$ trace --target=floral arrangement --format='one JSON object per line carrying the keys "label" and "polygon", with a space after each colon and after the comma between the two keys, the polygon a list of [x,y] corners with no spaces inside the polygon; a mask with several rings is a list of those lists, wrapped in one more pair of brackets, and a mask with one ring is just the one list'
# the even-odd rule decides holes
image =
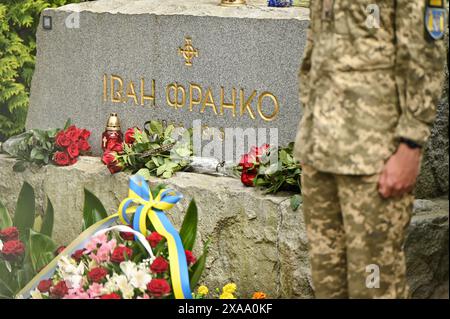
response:
{"label": "floral arrangement", "polygon": [[191,139],[192,130],[183,130],[178,137],[172,124],[165,127],[160,121],[150,121],[145,124],[149,126],[143,130],[136,128],[129,128],[125,133],[123,143],[111,143],[103,154],[102,161],[108,168],[112,174],[122,171],[140,174],[147,178],[150,176],[158,176],[164,178],[168,178],[172,176],[174,172],[179,171],[187,167],[190,161],[189,159],[192,154]]}
{"label": "floral arrangement", "polygon": [[[159,254],[155,259],[143,257],[143,250],[136,241],[133,233],[122,232],[118,235],[102,234],[92,237],[84,248],[77,250],[69,257],[63,256],[59,259],[55,273],[51,278],[39,281],[38,287],[31,292],[32,299],[158,299],[173,298],[170,281],[168,253],[163,251],[161,243],[163,239],[158,233],[152,232],[147,238],[152,248],[161,250]],[[196,263],[196,259],[190,250],[185,252],[190,268]]]}
{"label": "floral arrangement", "polygon": [[[243,184],[250,187],[260,187],[265,189],[266,193],[275,193],[281,190],[286,190],[298,193],[301,191],[300,179],[301,171],[300,165],[293,157],[293,153],[294,143],[290,143],[287,147],[282,147],[276,148],[266,144],[259,147],[253,146],[249,153],[243,155],[236,169],[240,176]],[[300,195],[294,195],[291,199],[291,206],[295,211],[300,204],[301,200]]]}
{"label": "floral arrangement", "polygon": [[[191,297],[190,288],[196,286],[204,270],[206,261],[207,242],[201,255],[198,259],[192,252],[196,238],[198,218],[195,200],[190,202],[180,230],[176,231],[164,215],[164,210],[169,209],[181,198],[181,194],[168,190],[161,184],[151,189],[141,176],[136,175],[130,178],[130,197],[126,198],[119,207],[119,213],[105,217],[106,212],[100,201],[91,193],[85,191],[85,202],[83,227],[84,231],[66,248],[58,249],[59,255],[53,260],[18,293],[17,297],[79,299],[159,299]],[[113,226],[118,220],[122,221],[120,225]],[[141,223],[148,218],[152,222]],[[178,274],[175,278],[174,271]]]}
{"label": "floral arrangement", "polygon": [[51,163],[60,166],[65,166],[75,164],[80,155],[88,154],[91,148],[88,140],[91,134],[89,130],[77,128],[75,125],[71,125],[69,120],[63,129],[57,129],[43,130],[33,129],[18,135],[10,138],[2,144],[2,150],[12,156],[18,159],[14,167],[15,171],[24,171],[26,163],[33,163],[41,166]]}

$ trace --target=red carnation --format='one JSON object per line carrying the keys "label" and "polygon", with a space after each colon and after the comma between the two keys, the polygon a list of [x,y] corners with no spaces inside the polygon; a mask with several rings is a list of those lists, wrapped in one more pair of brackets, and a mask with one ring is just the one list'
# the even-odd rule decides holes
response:
{"label": "red carnation", "polygon": [[82,249],[76,250],[71,256],[77,263],[80,262],[81,259],[84,254],[85,249],[84,248]]}
{"label": "red carnation", "polygon": [[164,279],[153,279],[147,284],[147,288],[150,293],[155,297],[161,297],[169,294],[171,290],[170,286],[166,280]]}
{"label": "red carnation", "polygon": [[169,266],[169,264],[166,259],[165,259],[161,256],[160,256],[156,258],[151,265],[150,268],[153,273],[163,273],[167,271]]}
{"label": "red carnation", "polygon": [[117,263],[119,263],[125,261],[125,257],[126,255],[129,260],[132,256],[132,249],[129,248],[124,246],[120,246],[115,248],[111,256],[111,261]]}
{"label": "red carnation", "polygon": [[83,129],[80,131],[80,135],[79,138],[83,140],[87,140],[90,137],[91,133],[89,130]]}
{"label": "red carnation", "polygon": [[55,254],[56,256],[60,254],[66,247],[64,246],[60,246],[56,249]]}
{"label": "red carnation", "polygon": [[68,155],[69,153],[70,158],[75,158],[79,156],[79,151],[78,144],[76,143],[72,143],[68,146],[67,151]]}
{"label": "red carnation", "polygon": [[1,252],[2,257],[6,260],[9,261],[13,261],[19,258],[24,254],[25,250],[25,245],[19,240],[12,240],[4,243]]}
{"label": "red carnation", "polygon": [[81,139],[79,140],[77,145],[79,150],[83,152],[87,152],[89,151],[91,147],[89,143],[85,140],[83,139]]}
{"label": "red carnation", "polygon": [[125,143],[130,144],[134,143],[135,142],[135,138],[134,136],[135,132],[135,128],[129,128],[125,133]]}
{"label": "red carnation", "polygon": [[248,154],[244,154],[241,158],[239,165],[240,166],[245,170],[245,169],[249,169],[253,168],[254,164],[255,158],[251,156]]}
{"label": "red carnation", "polygon": [[111,294],[107,294],[100,296],[100,299],[121,299],[120,295],[116,293],[109,293]]}
{"label": "red carnation", "polygon": [[80,136],[81,130],[77,128],[73,125],[71,125],[66,131],[66,136],[73,142],[77,142]]}
{"label": "red carnation", "polygon": [[19,236],[19,232],[17,228],[15,227],[8,227],[0,231],[0,238],[3,242],[4,241],[18,240]]}
{"label": "red carnation", "polygon": [[131,232],[120,232],[120,236],[125,240],[130,241],[134,240],[134,234]]}
{"label": "red carnation", "polygon": [[63,298],[68,292],[68,288],[64,280],[61,281],[56,284],[56,285],[51,288],[50,289],[50,293],[51,297],[58,299]]}
{"label": "red carnation", "polygon": [[52,280],[48,279],[49,280],[41,280],[38,285],[37,288],[41,293],[44,293],[49,292],[49,291],[52,286]]}
{"label": "red carnation", "polygon": [[108,273],[108,272],[105,268],[101,267],[96,267],[94,268],[88,272],[88,277],[92,282],[99,283],[105,278]]}
{"label": "red carnation", "polygon": [[160,234],[156,232],[153,232],[146,238],[152,248],[155,248],[163,238]]}
{"label": "red carnation", "polygon": [[56,145],[63,148],[66,148],[71,142],[70,138],[66,135],[64,131],[62,130],[57,133],[55,140]]}
{"label": "red carnation", "polygon": [[54,153],[53,158],[54,162],[58,165],[61,166],[65,166],[69,165],[70,161],[69,156],[66,152],[58,151]]}
{"label": "red carnation", "polygon": [[189,265],[194,264],[196,262],[196,258],[191,251],[187,250],[185,250],[186,258],[188,266]]}

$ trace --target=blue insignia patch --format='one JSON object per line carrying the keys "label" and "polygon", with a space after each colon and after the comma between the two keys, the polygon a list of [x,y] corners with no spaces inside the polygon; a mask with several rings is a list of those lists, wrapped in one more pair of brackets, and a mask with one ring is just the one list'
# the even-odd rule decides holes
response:
{"label": "blue insignia patch", "polygon": [[442,8],[427,7],[425,15],[425,21],[426,29],[430,35],[433,39],[438,40],[444,37],[445,32],[446,18],[446,9]]}

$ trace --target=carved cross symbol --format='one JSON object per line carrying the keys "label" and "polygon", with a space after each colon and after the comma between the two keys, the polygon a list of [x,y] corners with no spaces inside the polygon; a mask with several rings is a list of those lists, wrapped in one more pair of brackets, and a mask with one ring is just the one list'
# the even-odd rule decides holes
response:
{"label": "carved cross symbol", "polygon": [[192,66],[192,60],[194,57],[198,57],[198,50],[193,47],[191,38],[186,37],[185,40],[185,44],[183,48],[178,48],[178,54],[184,57],[186,66]]}

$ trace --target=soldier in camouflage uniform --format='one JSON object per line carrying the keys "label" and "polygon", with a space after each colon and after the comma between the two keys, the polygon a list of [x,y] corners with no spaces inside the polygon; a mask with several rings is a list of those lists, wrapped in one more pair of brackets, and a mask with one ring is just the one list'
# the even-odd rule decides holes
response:
{"label": "soldier in camouflage uniform", "polygon": [[405,233],[411,217],[413,201],[412,190],[420,167],[421,149],[430,134],[430,127],[435,117],[435,106],[440,96],[445,52],[443,36],[446,13],[444,2],[439,0],[312,0],[311,5],[311,19],[305,53],[300,72],[300,91],[303,113],[296,141],[295,156],[303,166],[302,185],[303,205],[309,241],[313,284],[317,298],[407,298],[408,292],[405,277],[405,258],[403,248]]}

